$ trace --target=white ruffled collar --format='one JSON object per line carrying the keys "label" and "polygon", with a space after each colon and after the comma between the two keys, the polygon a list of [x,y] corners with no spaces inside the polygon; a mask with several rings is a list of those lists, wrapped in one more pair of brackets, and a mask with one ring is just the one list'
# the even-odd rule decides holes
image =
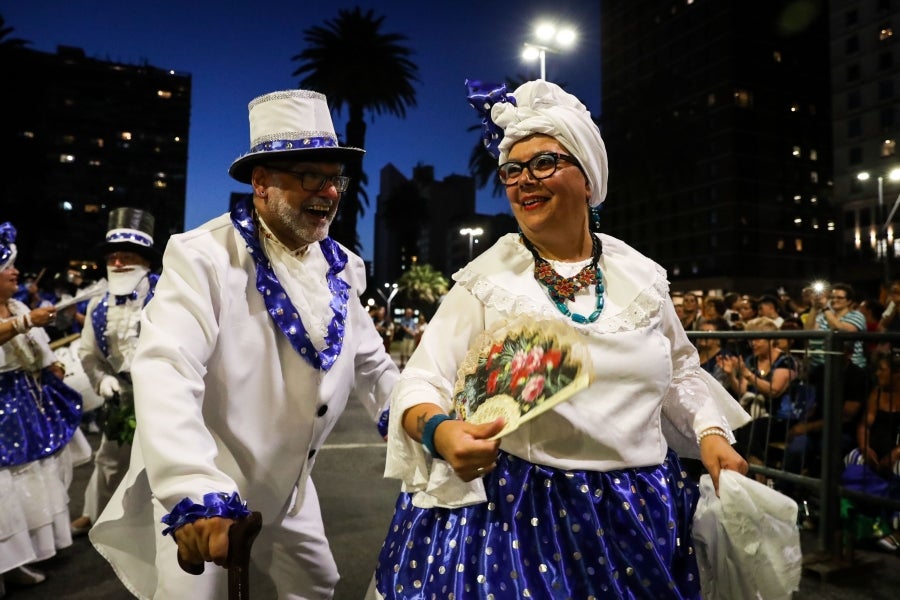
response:
{"label": "white ruffled collar", "polygon": [[[668,298],[669,288],[665,272],[660,266],[618,239],[604,234],[599,234],[604,249],[599,263],[606,283],[606,294],[612,300],[596,322],[584,324],[572,323],[576,328],[587,332],[606,333],[631,330],[647,325]],[[550,302],[540,300],[535,295],[527,293],[521,282],[523,278],[533,280],[533,256],[520,242],[518,234],[506,234],[493,246],[453,275],[453,279],[486,305],[510,318],[523,313],[550,319],[564,318]]]}

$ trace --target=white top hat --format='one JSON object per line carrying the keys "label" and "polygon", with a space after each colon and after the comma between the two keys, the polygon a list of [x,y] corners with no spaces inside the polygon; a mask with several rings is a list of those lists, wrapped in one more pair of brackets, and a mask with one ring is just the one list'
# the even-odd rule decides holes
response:
{"label": "white top hat", "polygon": [[287,90],[274,92],[256,98],[249,103],[250,151],[234,161],[229,170],[230,176],[243,183],[249,183],[253,167],[257,164],[279,160],[291,160],[321,162],[344,162],[351,158],[360,156],[365,151],[357,147],[339,147],[325,96],[316,92],[305,90]]}

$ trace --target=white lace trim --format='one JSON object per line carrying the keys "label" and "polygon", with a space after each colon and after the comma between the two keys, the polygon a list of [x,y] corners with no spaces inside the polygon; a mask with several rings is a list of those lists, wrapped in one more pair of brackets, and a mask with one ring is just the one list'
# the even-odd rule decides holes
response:
{"label": "white lace trim", "polygon": [[[539,303],[529,296],[512,292],[493,283],[482,273],[472,267],[475,263],[471,263],[453,275],[454,280],[468,290],[487,307],[495,310],[509,318],[525,313],[549,319],[564,318],[558,310],[548,303]],[[656,264],[656,278],[638,293],[625,309],[616,314],[603,312],[596,322],[583,324],[572,321],[571,324],[578,330],[595,333],[612,333],[631,330],[649,325],[651,318],[660,311],[662,303],[668,300],[668,283],[664,270]],[[531,256],[527,255],[528,270],[532,268]],[[511,265],[513,271],[519,265]],[[522,248],[522,255],[527,252]]]}

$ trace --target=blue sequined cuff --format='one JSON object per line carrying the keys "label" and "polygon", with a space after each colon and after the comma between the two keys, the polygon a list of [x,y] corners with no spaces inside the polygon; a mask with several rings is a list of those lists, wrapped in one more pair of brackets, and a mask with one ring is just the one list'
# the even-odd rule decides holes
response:
{"label": "blue sequined cuff", "polygon": [[386,438],[388,434],[389,424],[389,410],[385,410],[381,415],[377,423],[377,429],[380,435],[384,438]]}
{"label": "blue sequined cuff", "polygon": [[241,519],[251,514],[237,492],[233,492],[230,496],[225,493],[212,492],[204,495],[203,499],[204,505],[194,503],[191,499],[186,497],[175,506],[171,512],[162,518],[161,522],[169,526],[163,531],[161,535],[169,535],[182,526],[203,518],[220,517],[231,519]]}

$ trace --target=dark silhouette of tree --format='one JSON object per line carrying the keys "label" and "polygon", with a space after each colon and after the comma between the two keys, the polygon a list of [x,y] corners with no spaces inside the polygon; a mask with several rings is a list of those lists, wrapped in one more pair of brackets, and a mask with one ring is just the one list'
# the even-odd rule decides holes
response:
{"label": "dark silhouette of tree", "polygon": [[[351,10],[340,9],[336,18],[306,29],[304,37],[307,47],[291,59],[301,64],[291,75],[300,76],[300,88],[316,90],[326,95],[330,107],[338,113],[346,106],[348,113],[345,140],[347,146],[365,148],[366,125],[365,116],[367,112],[405,117],[406,109],[416,105],[416,91],[414,85],[418,80],[418,66],[410,60],[412,52],[405,44],[407,37],[401,34],[382,32],[384,16],[375,16],[372,9],[364,13],[358,6]],[[345,171],[352,179],[351,185],[343,195],[339,212],[332,227],[332,237],[358,253],[360,249],[356,221],[364,212],[361,196],[368,202],[361,190],[365,177],[362,168],[362,156],[346,163]]]}
{"label": "dark silhouette of tree", "polygon": [[19,47],[20,49],[31,42],[20,38],[13,38],[9,37],[14,30],[14,28],[6,26],[4,18],[0,14],[0,45],[5,46]]}

